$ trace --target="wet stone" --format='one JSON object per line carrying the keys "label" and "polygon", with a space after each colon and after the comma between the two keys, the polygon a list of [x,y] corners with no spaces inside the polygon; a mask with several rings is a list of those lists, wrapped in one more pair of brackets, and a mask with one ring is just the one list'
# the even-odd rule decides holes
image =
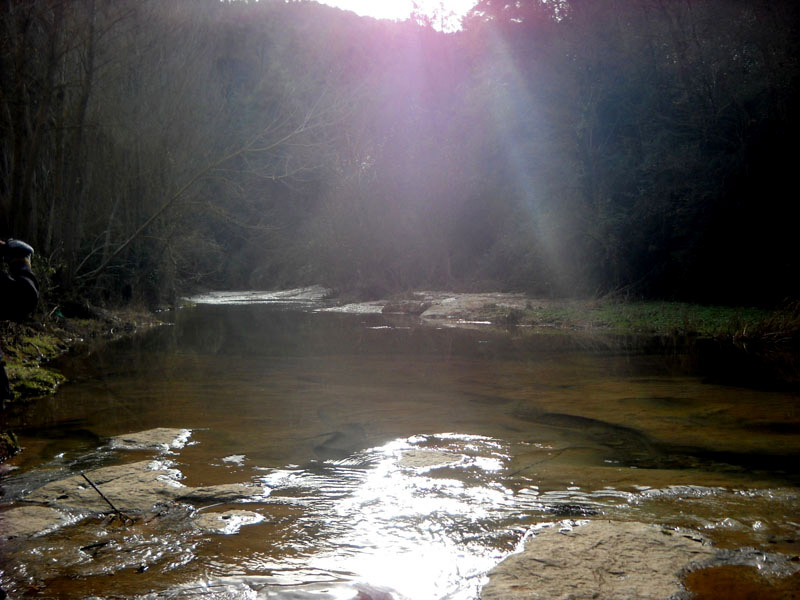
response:
{"label": "wet stone", "polygon": [[402,456],[398,463],[399,466],[404,468],[427,469],[449,465],[461,462],[464,456],[454,453],[441,451],[421,449],[415,449],[403,452]]}
{"label": "wet stone", "polygon": [[[236,483],[191,488],[180,483],[181,473],[176,469],[167,468],[161,461],[141,461],[133,463],[102,468],[86,473],[88,478],[113,505],[116,509],[125,512],[144,512],[159,504],[175,501],[193,502],[206,504],[224,502],[253,501],[262,499],[269,494],[269,489],[253,483]],[[76,509],[99,513],[113,512],[108,503],[80,474],[49,483],[29,494],[26,501],[64,509]]]}
{"label": "wet stone", "polygon": [[237,510],[231,510],[223,512],[207,513],[202,513],[194,520],[194,524],[197,528],[209,533],[214,533],[226,535],[238,533],[239,529],[243,526],[256,524],[261,522],[266,518],[262,515],[253,511]]}
{"label": "wet stone", "polygon": [[254,501],[262,499],[270,494],[270,490],[260,485],[248,483],[238,483],[234,484],[226,484],[191,488],[187,487],[182,488],[176,498],[181,501],[203,503],[225,503],[241,501]]}
{"label": "wet stone", "polygon": [[200,581],[175,587],[160,593],[153,593],[143,596],[138,596],[139,600],[177,600],[188,599],[195,600],[199,597],[205,600],[251,600],[255,599],[286,600],[411,600],[388,588],[364,583],[346,584],[327,583],[319,584],[311,583],[289,588],[281,585],[275,586],[265,583],[264,578],[246,577],[228,577],[218,580]]}
{"label": "wet stone", "polygon": [[565,527],[550,527],[540,531],[526,543],[524,550],[507,558],[489,573],[490,582],[483,588],[481,600],[574,600],[581,599],[608,600],[655,600],[673,598],[685,592],[678,574],[691,563],[711,558],[716,552],[698,535],[691,535],[646,524],[608,521],[589,521],[584,524]]}
{"label": "wet stone", "polygon": [[417,316],[423,313],[432,306],[432,302],[416,301],[402,301],[400,302],[390,302],[384,305],[382,309],[382,314],[404,314]]}
{"label": "wet stone", "polygon": [[[157,504],[174,500],[188,489],[179,482],[180,472],[175,469],[163,468],[160,463],[151,461],[142,461],[133,463],[102,468],[86,473],[87,477],[118,510],[125,512],[145,511]],[[25,500],[59,508],[72,508],[104,513],[111,512],[111,507],[81,475],[77,475],[49,483],[29,494]]]}
{"label": "wet stone", "polygon": [[113,449],[124,450],[153,450],[163,452],[180,449],[185,446],[192,432],[188,429],[159,428],[112,437],[110,441],[110,445]]}
{"label": "wet stone", "polygon": [[31,537],[49,533],[72,523],[75,519],[68,515],[53,508],[42,506],[20,506],[0,513],[0,539],[6,540],[21,537]]}

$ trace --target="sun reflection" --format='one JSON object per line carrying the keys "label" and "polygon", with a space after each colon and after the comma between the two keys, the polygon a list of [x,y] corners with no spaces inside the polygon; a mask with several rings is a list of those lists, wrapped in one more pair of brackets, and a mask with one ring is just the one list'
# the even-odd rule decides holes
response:
{"label": "sun reflection", "polygon": [[[555,485],[545,480],[516,475],[521,446],[494,438],[453,433],[405,437],[343,458],[266,471],[260,481],[273,490],[268,501],[292,506],[281,540],[291,540],[291,550],[250,555],[246,564],[255,581],[294,590],[322,590],[331,597],[354,600],[363,589],[380,590],[360,597],[424,600],[473,600],[478,594],[488,571],[543,526],[567,528],[588,518],[630,519],[633,513],[640,520],[702,529],[712,536],[776,536],[783,526],[764,521],[764,502],[774,506],[776,491],[738,493],[727,489],[689,485],[672,485],[664,487],[601,485],[564,478]],[[692,507],[690,516],[668,517],[676,499]],[[720,501],[731,507],[733,499],[741,502],[741,508],[720,516]],[[524,445],[544,452],[551,446],[533,441]],[[786,507],[796,507],[796,495],[788,496]],[[539,454],[529,460],[541,461]]]}
{"label": "sun reflection", "polygon": [[[465,593],[468,599],[478,589],[482,575],[501,557],[497,551],[488,550],[486,544],[470,543],[470,538],[487,533],[481,521],[489,517],[491,511],[506,504],[510,492],[497,483],[486,485],[473,481],[467,483],[461,476],[469,470],[472,474],[471,479],[480,481],[482,474],[500,471],[507,456],[502,455],[502,445],[488,438],[450,434],[436,436],[420,436],[397,440],[367,452],[374,457],[363,479],[353,493],[336,504],[332,520],[348,519],[351,526],[334,545],[339,548],[319,558],[316,564],[321,568],[351,572],[368,579],[370,583],[388,587],[408,598],[419,599],[449,597],[454,593]],[[467,593],[464,581],[475,581],[474,589]],[[351,549],[343,553],[340,548]]]}

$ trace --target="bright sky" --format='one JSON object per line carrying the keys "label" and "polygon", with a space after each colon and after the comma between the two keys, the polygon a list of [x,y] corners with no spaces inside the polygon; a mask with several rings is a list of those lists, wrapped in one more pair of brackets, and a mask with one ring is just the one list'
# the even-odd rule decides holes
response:
{"label": "bright sky", "polygon": [[[410,0],[317,0],[318,2],[352,11],[360,15],[386,19],[404,20],[409,17],[413,9],[414,2]],[[453,13],[459,18],[463,16],[475,5],[477,0],[415,0],[421,12],[428,15],[437,15],[442,8],[448,13]]]}

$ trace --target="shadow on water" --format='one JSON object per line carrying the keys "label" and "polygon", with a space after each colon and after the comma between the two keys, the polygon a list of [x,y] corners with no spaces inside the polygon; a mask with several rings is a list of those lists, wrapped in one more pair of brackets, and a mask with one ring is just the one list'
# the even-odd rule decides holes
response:
{"label": "shadow on water", "polygon": [[694,341],[688,348],[693,360],[695,370],[710,383],[743,386],[766,390],[778,390],[800,392],[800,348],[783,345],[756,344],[744,345],[722,340],[703,339]]}
{"label": "shadow on water", "polygon": [[[759,474],[772,477],[791,485],[800,485],[800,454],[781,451],[770,453],[736,452],[709,449],[699,445],[695,446],[679,445],[655,441],[642,432],[634,428],[622,426],[596,419],[560,413],[540,413],[529,411],[514,413],[521,420],[575,432],[576,439],[588,439],[608,449],[607,459],[625,466],[643,469],[685,469]],[[766,432],[793,433],[798,430],[798,423],[769,423]]]}

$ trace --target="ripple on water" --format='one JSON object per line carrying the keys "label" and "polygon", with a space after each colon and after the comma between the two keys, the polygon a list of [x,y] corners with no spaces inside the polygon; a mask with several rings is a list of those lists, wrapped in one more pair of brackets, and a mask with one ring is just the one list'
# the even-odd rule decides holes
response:
{"label": "ripple on water", "polygon": [[[518,547],[533,514],[544,518],[583,517],[601,512],[604,502],[627,503],[627,495],[608,489],[597,495],[577,489],[540,492],[534,485],[515,490],[508,488],[506,471],[511,449],[506,442],[485,436],[445,433],[404,438],[356,453],[347,459],[329,460],[305,468],[277,470],[261,475],[262,482],[273,488],[272,501],[302,502],[305,512],[298,520],[297,528],[314,527],[314,542],[297,561],[298,573],[293,585],[308,584],[301,576],[311,564],[316,572],[334,572],[384,585],[409,598],[475,598],[484,573],[508,552]],[[252,567],[262,570],[277,568],[273,560]],[[290,578],[286,560],[279,567]]]}
{"label": "ripple on water", "polygon": [[[676,485],[653,488],[643,485],[593,487],[582,481],[560,488],[511,469],[518,446],[489,436],[443,433],[402,438],[340,458],[312,461],[305,465],[275,469],[252,467],[255,480],[272,491],[230,528],[217,517],[208,517],[216,526],[199,533],[187,526],[191,516],[168,511],[135,530],[109,532],[92,520],[48,538],[49,542],[18,546],[6,576],[61,582],[117,573],[117,583],[138,590],[135,572],[144,569],[155,586],[161,580],[174,598],[204,590],[205,597],[264,597],[353,598],[363,581],[392,590],[393,598],[473,600],[478,594],[485,573],[518,545],[535,524],[597,517],[654,522],[700,529],[724,546],[758,541],[780,552],[793,547],[799,527],[791,515],[800,514],[797,491],[791,489],[739,490],[710,486]],[[526,452],[550,453],[555,449],[550,444],[525,444]],[[196,583],[176,588],[175,581],[189,578]],[[229,464],[247,463],[237,454]]]}
{"label": "ripple on water", "polygon": [[717,600],[721,598],[728,600],[791,600],[800,597],[800,572],[785,576],[765,575],[756,567],[746,567],[730,565],[725,565],[695,571],[687,575],[685,583],[694,600]]}

